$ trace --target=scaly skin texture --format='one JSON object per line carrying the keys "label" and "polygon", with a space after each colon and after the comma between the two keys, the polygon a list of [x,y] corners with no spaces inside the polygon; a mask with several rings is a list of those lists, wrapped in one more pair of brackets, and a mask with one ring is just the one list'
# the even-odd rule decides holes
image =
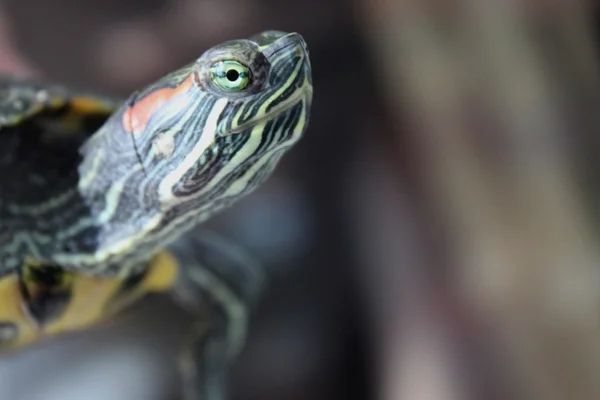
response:
{"label": "scaly skin texture", "polygon": [[185,399],[226,399],[226,371],[244,344],[250,311],[260,294],[264,281],[258,265],[243,251],[211,235],[180,236],[258,187],[272,172],[282,155],[300,139],[307,126],[312,98],[311,68],[305,43],[299,35],[270,31],[245,40],[230,41],[208,50],[197,61],[174,72],[134,94],[125,102],[29,80],[0,78],[0,349],[19,348],[46,337],[93,326],[150,292],[171,292],[178,303],[198,316],[198,323],[190,333],[182,366]]}
{"label": "scaly skin texture", "polygon": [[[123,277],[140,271],[155,254],[182,234],[253,190],[270,175],[282,155],[302,136],[308,122],[312,92],[311,72],[306,46],[300,35],[271,31],[243,40],[230,41],[208,50],[199,59],[131,96],[105,122],[92,104],[71,135],[64,134],[68,122],[47,112],[47,105],[22,122],[9,117],[39,107],[42,89],[29,89],[32,94],[24,95],[24,85],[15,85],[0,95],[0,123],[0,188],[0,276],[15,271],[29,256],[38,262],[89,275]],[[244,89],[232,92],[222,90],[210,76],[211,66],[221,60],[235,60],[250,69],[251,80]],[[42,100],[55,101],[52,90]],[[57,96],[69,99],[69,92]]]}

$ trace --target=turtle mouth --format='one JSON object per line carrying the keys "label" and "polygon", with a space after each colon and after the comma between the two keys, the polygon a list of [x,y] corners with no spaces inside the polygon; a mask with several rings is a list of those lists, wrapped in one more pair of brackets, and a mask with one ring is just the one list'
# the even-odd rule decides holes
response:
{"label": "turtle mouth", "polygon": [[312,97],[313,90],[311,85],[306,85],[291,96],[274,107],[267,113],[262,116],[246,122],[234,127],[227,129],[226,124],[220,124],[217,130],[217,135],[223,137],[240,133],[257,125],[268,122],[283,114],[292,108],[300,101],[309,101]]}

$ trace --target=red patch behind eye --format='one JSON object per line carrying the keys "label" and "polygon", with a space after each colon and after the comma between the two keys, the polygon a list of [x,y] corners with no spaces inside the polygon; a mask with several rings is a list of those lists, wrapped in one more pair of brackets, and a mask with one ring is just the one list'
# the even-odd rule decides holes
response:
{"label": "red patch behind eye", "polygon": [[154,112],[162,105],[176,95],[189,89],[193,83],[193,73],[175,88],[165,88],[154,91],[136,103],[124,112],[122,119],[122,124],[125,130],[130,133],[137,133],[143,131]]}

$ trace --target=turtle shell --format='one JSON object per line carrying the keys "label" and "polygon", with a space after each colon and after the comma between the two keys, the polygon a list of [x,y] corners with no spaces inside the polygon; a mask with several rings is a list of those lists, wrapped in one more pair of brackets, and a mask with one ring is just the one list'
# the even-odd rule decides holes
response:
{"label": "turtle shell", "polygon": [[[0,247],[10,241],[11,232],[18,231],[18,225],[26,225],[40,213],[46,203],[40,203],[40,198],[58,199],[52,194],[64,193],[77,177],[77,167],[82,159],[78,151],[82,145],[107,119],[123,103],[119,99],[71,89],[63,86],[32,79],[0,76],[0,218],[3,222],[0,226]],[[4,275],[16,266],[9,260],[0,260],[0,276]],[[49,230],[61,225],[59,221],[55,223]]]}
{"label": "turtle shell", "polygon": [[[31,223],[53,202],[57,202],[70,184],[74,189],[78,176],[77,168],[81,160],[79,150],[86,140],[99,129],[122,102],[118,99],[24,78],[0,77],[0,222],[0,246],[12,245],[11,237],[20,227]],[[0,350],[15,349],[47,336],[81,329],[101,321],[150,291],[161,290],[172,282],[174,263],[164,261],[167,256],[160,254],[147,270],[128,279],[116,278],[99,280],[93,277],[71,272],[57,265],[45,265],[37,263],[34,254],[21,264],[15,265],[16,260],[0,258]],[[56,220],[49,219],[48,231],[59,230],[62,224],[57,215]],[[61,218],[68,218],[68,213],[63,212]],[[40,203],[40,198],[49,199]]]}
{"label": "turtle shell", "polygon": [[9,76],[0,76],[0,127],[4,130],[9,127],[16,127],[25,122],[41,118],[48,122],[57,122],[55,130],[59,133],[63,129],[67,133],[71,133],[75,130],[83,133],[86,124],[96,124],[101,123],[123,102],[119,99],[83,91],[77,91],[70,88],[33,79]]}

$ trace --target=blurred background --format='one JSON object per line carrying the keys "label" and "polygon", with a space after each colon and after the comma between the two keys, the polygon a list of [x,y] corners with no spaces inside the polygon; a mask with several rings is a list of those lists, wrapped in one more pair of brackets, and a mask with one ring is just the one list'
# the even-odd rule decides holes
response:
{"label": "blurred background", "polygon": [[[315,98],[311,122],[305,138],[284,160],[273,178],[257,192],[207,225],[246,247],[268,268],[271,286],[253,321],[248,344],[233,372],[232,389],[234,399],[600,399],[600,270],[597,245],[600,137],[599,9],[597,2],[578,0],[303,0],[187,0],[73,1],[1,0],[0,5],[0,71],[34,76],[123,96],[194,59],[213,44],[270,29],[300,32],[308,42],[314,73]],[[90,332],[61,338],[0,360],[0,399],[26,400],[115,399],[179,399],[176,354],[190,319],[164,298],[149,298],[118,319]]]}

